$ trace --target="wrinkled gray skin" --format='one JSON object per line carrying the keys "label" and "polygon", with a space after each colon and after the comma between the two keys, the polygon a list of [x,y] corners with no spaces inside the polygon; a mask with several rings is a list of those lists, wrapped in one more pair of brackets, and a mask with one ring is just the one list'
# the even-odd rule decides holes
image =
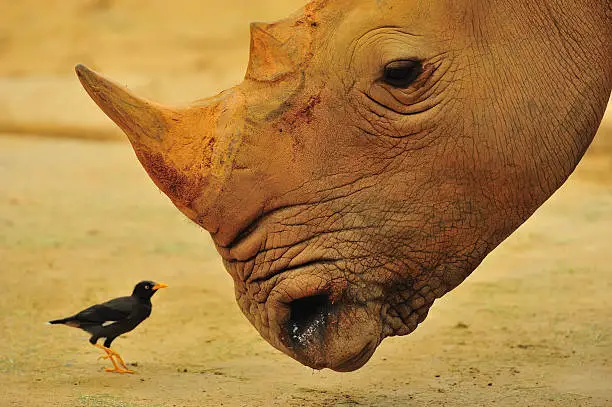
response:
{"label": "wrinkled gray skin", "polygon": [[[96,102],[125,131],[146,171],[181,211],[210,232],[235,283],[237,301],[247,318],[272,345],[309,367],[349,371],[363,366],[386,336],[409,334],[424,320],[434,300],[460,284],[494,248],[528,218],[568,178],[593,138],[612,88],[612,29],[609,1],[569,0],[524,1],[514,0],[331,0],[313,2],[293,17],[272,25],[252,25],[251,62],[244,83],[185,109],[170,109],[144,101],[83,67],[76,68],[82,82]],[[421,61],[416,79],[404,88],[389,83],[384,74],[389,62]]]}

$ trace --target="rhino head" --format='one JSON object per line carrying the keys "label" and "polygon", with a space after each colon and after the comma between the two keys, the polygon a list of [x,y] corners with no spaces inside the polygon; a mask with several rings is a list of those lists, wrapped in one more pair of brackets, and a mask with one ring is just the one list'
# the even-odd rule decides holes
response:
{"label": "rhino head", "polygon": [[140,162],[156,184],[186,216],[210,232],[234,283],[237,302],[248,319],[271,345],[314,369],[354,370],[365,364],[385,337],[410,333],[424,320],[434,301],[462,282],[494,248],[529,217],[570,175],[593,138],[612,87],[612,65],[608,46],[612,37],[604,2],[549,1],[527,2],[514,1],[388,0],[316,0],[286,20],[271,24],[251,24],[251,58],[242,84],[183,108],[170,108],[144,100],[81,65],[76,70],[84,88],[105,113],[126,132]]}

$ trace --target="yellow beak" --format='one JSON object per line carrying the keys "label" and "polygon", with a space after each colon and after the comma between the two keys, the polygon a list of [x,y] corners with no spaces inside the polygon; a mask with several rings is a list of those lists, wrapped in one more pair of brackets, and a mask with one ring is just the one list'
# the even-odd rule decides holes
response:
{"label": "yellow beak", "polygon": [[157,290],[163,288],[167,288],[168,286],[167,284],[163,283],[157,283],[156,285],[152,287],[153,290]]}

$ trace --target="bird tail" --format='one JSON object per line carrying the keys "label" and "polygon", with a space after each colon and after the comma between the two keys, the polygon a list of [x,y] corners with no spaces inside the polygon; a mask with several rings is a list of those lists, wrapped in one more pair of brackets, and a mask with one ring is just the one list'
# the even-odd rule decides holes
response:
{"label": "bird tail", "polygon": [[60,319],[48,321],[48,324],[54,325],[55,324],[64,324],[68,325],[72,322],[75,322],[72,316],[67,318]]}

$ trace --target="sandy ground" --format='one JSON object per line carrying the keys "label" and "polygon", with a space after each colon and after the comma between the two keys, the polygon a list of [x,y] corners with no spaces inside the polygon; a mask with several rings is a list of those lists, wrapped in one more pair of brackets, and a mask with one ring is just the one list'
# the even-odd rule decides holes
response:
{"label": "sandy ground", "polygon": [[[80,61],[134,83],[146,94],[168,101],[191,100],[237,82],[247,60],[248,21],[273,19],[285,15],[302,2],[224,0],[220,2],[187,0],[163,1],[51,1],[52,8],[41,8],[38,0],[3,3],[0,19],[0,366],[0,406],[80,406],[85,407],[190,406],[612,406],[612,120],[603,125],[594,147],[566,185],[527,223],[492,254],[467,281],[436,304],[427,320],[409,337],[386,339],[367,366],[354,373],[314,372],[271,348],[251,327],[234,302],[232,285],[206,233],[189,223],[149,181],[126,143],[78,139],[114,134],[111,126],[86,98],[71,75],[73,64]],[[135,331],[115,341],[115,346],[138,373],[130,377],[104,373],[107,361],[97,360],[99,352],[87,343],[87,335],[79,330],[43,324],[93,303],[129,293],[134,283],[145,278],[167,282],[171,287],[155,296],[153,316]],[[35,128],[40,135],[77,137],[73,139],[25,136]]]}

